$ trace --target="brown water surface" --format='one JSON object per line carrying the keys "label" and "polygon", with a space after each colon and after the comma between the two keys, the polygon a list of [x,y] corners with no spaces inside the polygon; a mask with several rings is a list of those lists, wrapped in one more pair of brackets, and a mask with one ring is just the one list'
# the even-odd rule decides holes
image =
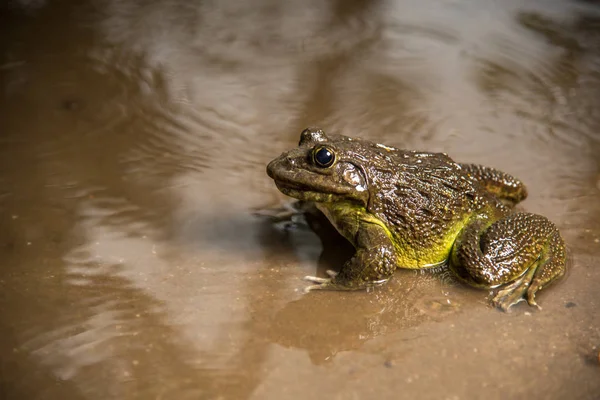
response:
{"label": "brown water surface", "polygon": [[[58,1],[11,0],[0,5],[0,398],[13,399],[526,399],[600,399],[600,7],[595,2],[490,0],[334,0],[160,1],[120,0]],[[368,293],[302,293],[304,276],[339,265],[349,253],[334,240],[324,246],[304,225],[275,224],[255,212],[276,209],[287,202],[264,172],[268,161],[296,144],[301,130],[308,124],[405,148],[448,152],[455,160],[495,166],[526,181],[531,195],[522,208],[546,215],[558,225],[571,250],[569,277],[540,295],[541,313],[521,304],[507,315],[488,306],[488,293],[457,284],[446,276],[400,271],[388,285]]]}

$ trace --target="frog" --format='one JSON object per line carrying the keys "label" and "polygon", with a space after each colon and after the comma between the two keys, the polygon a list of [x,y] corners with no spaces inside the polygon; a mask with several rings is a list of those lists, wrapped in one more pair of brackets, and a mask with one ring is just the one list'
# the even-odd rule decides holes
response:
{"label": "frog", "polygon": [[298,145],[268,163],[267,172],[280,192],[300,202],[314,206],[355,249],[354,255],[343,264],[338,272],[327,271],[328,277],[305,276],[311,284],[304,290],[370,290],[389,281],[397,269],[423,270],[445,268],[460,281],[473,287],[490,290],[492,307],[507,311],[522,301],[541,310],[536,300],[537,293],[564,276],[566,269],[566,246],[557,226],[544,216],[517,210],[515,206],[526,198],[528,193],[524,183],[511,175],[491,167],[457,162],[445,153],[407,150],[341,134],[326,134],[320,127],[308,127],[301,132]]}

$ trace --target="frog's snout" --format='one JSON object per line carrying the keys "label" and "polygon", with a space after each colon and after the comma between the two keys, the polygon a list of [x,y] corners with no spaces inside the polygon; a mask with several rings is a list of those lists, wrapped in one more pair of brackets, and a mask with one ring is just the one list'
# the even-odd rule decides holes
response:
{"label": "frog's snout", "polygon": [[271,161],[267,166],[267,175],[273,179],[276,179],[276,175],[277,171],[286,170],[291,170],[291,164],[289,159],[284,153],[283,155]]}
{"label": "frog's snout", "polygon": [[271,160],[273,161],[269,162],[266,168],[267,175],[271,178],[274,178],[273,173],[274,165],[276,161],[277,160]]}

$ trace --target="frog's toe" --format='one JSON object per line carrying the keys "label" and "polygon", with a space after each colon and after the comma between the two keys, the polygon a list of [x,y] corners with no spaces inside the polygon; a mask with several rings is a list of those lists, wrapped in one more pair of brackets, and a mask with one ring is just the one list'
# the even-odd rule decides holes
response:
{"label": "frog's toe", "polygon": [[314,290],[322,290],[326,288],[326,284],[313,284],[315,285],[310,285],[304,288],[304,293],[308,293]]}
{"label": "frog's toe", "polygon": [[327,270],[326,273],[329,277],[333,279],[334,278],[339,274],[338,272],[331,270]]}
{"label": "frog's toe", "polygon": [[492,305],[500,309],[505,312],[508,312],[512,306],[524,300],[525,300],[523,296],[524,291],[519,290],[507,289],[499,290],[492,300]]}
{"label": "frog's toe", "polygon": [[541,311],[542,309],[542,307],[536,302],[534,298],[529,298],[528,296],[527,300],[528,304],[536,309]]}
{"label": "frog's toe", "polygon": [[313,285],[310,285],[304,288],[304,292],[307,293],[313,290],[320,290],[327,289],[332,285],[331,280],[332,282],[332,278],[324,278],[313,276],[306,276],[305,275],[304,280],[314,283]]}
{"label": "frog's toe", "polygon": [[331,278],[324,278],[313,276],[305,276],[303,279],[307,281],[320,284],[329,283],[331,282]]}
{"label": "frog's toe", "polygon": [[543,309],[537,303],[535,299],[536,292],[541,289],[541,286],[535,282],[528,287],[526,296],[528,304],[533,307],[535,307],[540,310]]}

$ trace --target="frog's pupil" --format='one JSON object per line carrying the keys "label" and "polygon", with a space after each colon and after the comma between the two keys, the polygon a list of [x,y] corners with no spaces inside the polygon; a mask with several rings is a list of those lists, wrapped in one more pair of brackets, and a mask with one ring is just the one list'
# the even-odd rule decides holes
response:
{"label": "frog's pupil", "polygon": [[333,161],[333,155],[331,151],[330,151],[326,148],[320,148],[315,155],[315,160],[320,166],[324,166],[325,167],[330,165]]}

